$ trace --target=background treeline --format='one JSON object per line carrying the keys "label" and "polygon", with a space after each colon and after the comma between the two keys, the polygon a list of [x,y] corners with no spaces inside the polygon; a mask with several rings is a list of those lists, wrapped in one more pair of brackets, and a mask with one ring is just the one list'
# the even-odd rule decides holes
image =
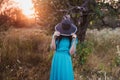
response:
{"label": "background treeline", "polygon": [[[60,12],[60,10],[66,10],[71,8],[75,6],[85,7],[86,11],[87,12],[83,11],[78,12],[73,10],[74,11],[68,13],[71,15],[71,16],[74,23],[79,27],[80,27],[79,22],[80,20],[81,24],[83,20],[79,17],[86,15],[84,14],[88,14],[90,16],[87,19],[89,20],[90,26],[90,27],[95,28],[101,29],[101,25],[103,27],[108,27],[115,28],[120,26],[119,16],[120,12],[120,2],[118,1],[111,0],[108,2],[105,0],[97,0],[99,1],[91,0],[58,0],[33,0],[36,13],[35,14],[36,18],[35,21],[41,26],[46,26],[47,29],[50,30],[49,28],[51,28],[53,29],[56,24],[61,20],[66,13],[67,12]],[[5,0],[1,0],[0,3],[0,7],[3,7],[4,4],[6,4],[9,6],[5,6],[5,10],[0,10],[0,24],[1,26],[5,24],[6,22],[11,25],[17,27],[22,27],[23,25],[23,23],[25,27],[26,26],[25,23],[28,22],[27,19],[22,13],[20,9],[13,7],[9,7],[10,3],[5,2]]]}
{"label": "background treeline", "polygon": [[[33,0],[35,9],[35,19],[33,20],[27,19],[27,17],[22,14],[21,10],[16,7],[11,7],[5,6],[5,8],[7,10],[0,10],[0,18],[1,20],[0,25],[6,25],[6,21],[7,23],[7,25],[17,27],[32,26],[30,25],[35,26],[34,23],[36,23],[40,25],[41,26],[46,26],[45,29],[46,30],[50,31],[50,32],[54,30],[54,26],[62,19],[64,15],[68,14],[71,16],[72,20],[76,25],[78,28],[79,29],[77,33],[79,35],[78,37],[81,42],[84,41],[85,37],[85,34],[88,27],[91,28],[95,28],[100,29],[108,27],[113,28],[120,27],[120,19],[119,21],[120,15],[119,17],[120,11],[120,3],[119,1],[111,0],[107,2],[106,0],[97,0],[99,1],[93,0],[57,0],[43,0],[45,1],[39,0]],[[81,10],[80,10],[77,8],[70,11],[67,13],[60,10],[68,10],[76,6],[81,7]],[[1,7],[4,7],[3,5],[6,4],[5,0],[1,0]],[[11,5],[12,4],[8,1],[7,5]],[[8,26],[4,27],[5,28]]]}
{"label": "background treeline", "polygon": [[[61,20],[66,13],[67,12],[61,12],[61,10],[67,10],[73,7],[74,6],[79,6],[84,8],[84,10],[80,11],[76,9],[70,12],[69,13],[73,21],[77,26],[79,30],[77,34],[78,34],[79,37],[83,38],[84,42],[83,43],[79,43],[77,47],[77,52],[76,54],[72,56],[73,61],[73,65],[75,73],[75,80],[119,80],[120,78],[120,34],[119,36],[120,28],[119,30],[120,24],[120,2],[118,1],[111,0],[107,3],[106,0],[71,0],[33,0],[35,8],[36,13],[35,14],[35,19],[29,19],[24,15],[22,13],[18,8],[14,7],[9,7],[10,4],[9,1],[4,0],[0,0],[0,80],[48,80],[49,78],[49,74],[52,56],[54,51],[50,51],[50,43],[52,34],[54,30],[54,26]],[[2,8],[5,3],[7,5],[4,11],[3,12]],[[80,32],[83,31],[83,33]],[[84,24],[87,23],[86,25]]]}

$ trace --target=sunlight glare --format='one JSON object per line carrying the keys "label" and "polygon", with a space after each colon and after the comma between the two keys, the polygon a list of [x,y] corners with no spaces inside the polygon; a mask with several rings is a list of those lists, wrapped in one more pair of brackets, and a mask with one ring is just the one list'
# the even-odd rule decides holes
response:
{"label": "sunlight glare", "polygon": [[17,7],[21,9],[23,14],[29,18],[34,18],[35,12],[34,6],[32,0],[14,0],[14,1],[17,5]]}

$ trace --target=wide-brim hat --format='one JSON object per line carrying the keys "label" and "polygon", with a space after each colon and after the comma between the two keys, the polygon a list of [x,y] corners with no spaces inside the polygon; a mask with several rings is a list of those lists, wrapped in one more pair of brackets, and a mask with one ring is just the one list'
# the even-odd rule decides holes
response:
{"label": "wide-brim hat", "polygon": [[[71,36],[72,33],[76,33],[77,32],[77,28],[71,21],[67,20],[63,20],[55,26],[55,30],[60,32],[61,35],[66,36]],[[67,30],[64,30],[62,27],[63,22],[65,24],[69,24],[70,26],[71,27]]]}

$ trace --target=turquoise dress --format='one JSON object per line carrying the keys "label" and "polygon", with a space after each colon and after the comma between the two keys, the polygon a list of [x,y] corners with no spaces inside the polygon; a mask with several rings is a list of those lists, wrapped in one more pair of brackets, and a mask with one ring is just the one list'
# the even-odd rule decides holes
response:
{"label": "turquoise dress", "polygon": [[71,45],[70,47],[71,44],[69,38],[65,37],[63,37],[60,41],[60,43],[57,39],[56,43],[56,47],[57,47],[55,52],[53,56],[51,67],[50,76],[50,80],[74,80],[74,74],[72,64],[71,56],[69,52]]}

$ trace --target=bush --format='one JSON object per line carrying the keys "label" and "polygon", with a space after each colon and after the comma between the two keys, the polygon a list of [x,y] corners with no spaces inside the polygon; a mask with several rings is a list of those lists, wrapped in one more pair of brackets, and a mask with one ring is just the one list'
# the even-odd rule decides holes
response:
{"label": "bush", "polygon": [[77,46],[77,49],[78,61],[81,65],[85,64],[86,61],[88,56],[92,53],[93,49],[93,43],[91,42],[86,41],[84,42],[80,44],[80,42]]}

